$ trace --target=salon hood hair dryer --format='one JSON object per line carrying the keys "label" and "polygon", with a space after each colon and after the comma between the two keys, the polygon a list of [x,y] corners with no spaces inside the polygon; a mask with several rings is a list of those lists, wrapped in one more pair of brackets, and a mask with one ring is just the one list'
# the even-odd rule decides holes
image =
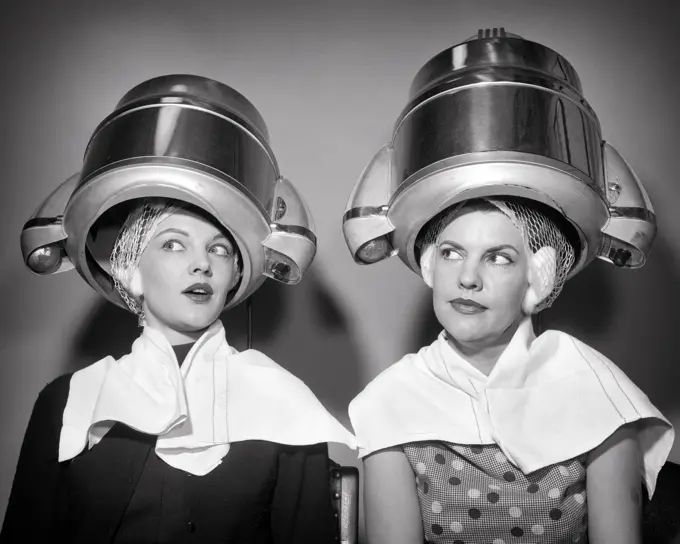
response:
{"label": "salon hood hair dryer", "polygon": [[369,265],[396,254],[411,269],[420,275],[418,248],[415,243],[421,228],[439,212],[462,200],[491,196],[525,197],[551,207],[565,218],[569,237],[576,249],[576,260],[568,276],[572,277],[597,257],[626,269],[642,266],[656,234],[656,220],[651,202],[637,176],[618,152],[602,139],[599,119],[584,97],[578,75],[569,62],[558,53],[542,45],[505,32],[502,28],[485,31],[434,56],[420,69],[412,83],[408,102],[396,123],[391,141],[374,156],[353,189],[343,219],[343,232],[348,246],[356,262]]}
{"label": "salon hood hair dryer", "polygon": [[290,182],[280,174],[264,121],[254,106],[240,93],[219,82],[193,75],[169,75],[145,81],[128,92],[117,105],[113,113],[100,123],[88,143],[81,171],[62,183],[40,206],[24,226],[21,235],[21,247],[25,265],[36,274],[50,274],[75,268],[90,286],[113,303],[127,308],[114,286],[110,273],[109,257],[118,232],[125,218],[126,202],[145,197],[166,197],[197,206],[212,215],[233,235],[241,254],[243,275],[237,290],[227,301],[225,308],[232,307],[252,294],[267,277],[289,284],[296,284],[313,261],[316,249],[313,219],[301,196]]}

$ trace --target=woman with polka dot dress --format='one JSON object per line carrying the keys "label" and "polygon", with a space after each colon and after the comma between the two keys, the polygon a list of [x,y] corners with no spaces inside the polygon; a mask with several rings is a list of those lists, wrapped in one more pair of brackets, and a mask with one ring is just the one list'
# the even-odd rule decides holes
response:
{"label": "woman with polka dot dress", "polygon": [[656,232],[653,209],[639,180],[614,148],[601,140],[599,121],[583,97],[577,74],[564,58],[544,46],[494,28],[441,53],[423,67],[413,83],[409,104],[397,123],[392,141],[377,154],[352,193],[342,228],[354,259],[367,265],[396,254],[431,287],[434,311],[443,331],[432,344],[406,356],[376,377],[350,404],[349,411],[364,462],[366,526],[370,544],[418,544],[424,541],[442,544],[587,543],[640,544],[642,482],[650,495],[675,438],[672,426],[633,382],[603,355],[566,333],[550,330],[535,336],[531,317],[552,304],[566,281],[598,257],[625,269],[642,266]]}

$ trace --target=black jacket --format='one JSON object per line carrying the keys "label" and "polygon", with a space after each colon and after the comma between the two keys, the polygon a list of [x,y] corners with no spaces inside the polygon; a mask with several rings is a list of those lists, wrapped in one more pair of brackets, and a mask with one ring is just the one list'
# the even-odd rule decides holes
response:
{"label": "black jacket", "polygon": [[[0,544],[44,542],[76,543],[171,542],[278,544],[330,543],[335,541],[336,525],[330,499],[327,445],[289,446],[263,441],[246,441],[232,444],[230,451],[219,466],[206,476],[191,476],[182,472],[180,490],[182,496],[175,506],[164,504],[165,520],[176,530],[164,535],[158,532],[151,537],[143,524],[135,523],[129,508],[137,490],[140,477],[154,454],[155,436],[145,435],[117,422],[100,443],[71,460],[59,463],[57,459],[62,417],[69,391],[70,374],[56,379],[42,390],[34,407],[22,446],[4,523],[0,536]],[[163,470],[177,470],[164,465]]]}

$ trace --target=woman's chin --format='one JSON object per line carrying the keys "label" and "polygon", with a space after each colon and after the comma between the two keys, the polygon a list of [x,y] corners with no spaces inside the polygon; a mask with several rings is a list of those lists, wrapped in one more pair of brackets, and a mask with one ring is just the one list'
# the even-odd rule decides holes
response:
{"label": "woman's chin", "polygon": [[445,324],[444,328],[447,332],[447,336],[456,343],[463,345],[482,347],[498,345],[500,343],[508,343],[512,335],[510,332],[514,333],[515,328],[510,325],[503,327],[499,327],[497,323],[493,327],[483,322],[474,324],[473,323],[457,320],[455,323]]}
{"label": "woman's chin", "polygon": [[196,333],[204,331],[208,328],[216,321],[219,316],[219,314],[216,316],[213,315],[209,316],[197,316],[189,319],[185,318],[178,324],[182,332]]}
{"label": "woman's chin", "polygon": [[192,312],[188,313],[184,313],[180,316],[173,316],[163,320],[166,327],[171,330],[181,334],[198,334],[203,332],[211,326],[219,317],[219,313],[211,312]]}
{"label": "woman's chin", "polygon": [[487,342],[489,339],[498,335],[485,321],[480,315],[475,316],[466,316],[448,320],[442,324],[447,332],[448,337],[458,343],[463,344],[474,344]]}
{"label": "woman's chin", "polygon": [[448,338],[452,340],[456,343],[464,345],[467,344],[475,344],[486,341],[489,337],[482,332],[478,331],[461,331],[454,328],[453,330],[447,329],[447,334]]}

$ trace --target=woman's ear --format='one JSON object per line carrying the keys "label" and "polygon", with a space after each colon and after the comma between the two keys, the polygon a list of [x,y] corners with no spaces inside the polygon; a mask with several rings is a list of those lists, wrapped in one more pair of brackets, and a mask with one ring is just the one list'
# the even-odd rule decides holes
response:
{"label": "woman's ear", "polygon": [[421,255],[420,262],[421,272],[423,279],[427,285],[431,288],[433,287],[434,264],[435,258],[435,244],[430,244]]}
{"label": "woman's ear", "polygon": [[143,295],[143,287],[141,274],[137,266],[134,271],[130,280],[129,290],[132,295],[140,300]]}
{"label": "woman's ear", "polygon": [[556,251],[553,247],[544,246],[537,251],[529,260],[528,275],[528,287],[523,300],[522,309],[526,315],[531,315],[535,310],[537,306],[547,298],[554,289],[556,278]]}

